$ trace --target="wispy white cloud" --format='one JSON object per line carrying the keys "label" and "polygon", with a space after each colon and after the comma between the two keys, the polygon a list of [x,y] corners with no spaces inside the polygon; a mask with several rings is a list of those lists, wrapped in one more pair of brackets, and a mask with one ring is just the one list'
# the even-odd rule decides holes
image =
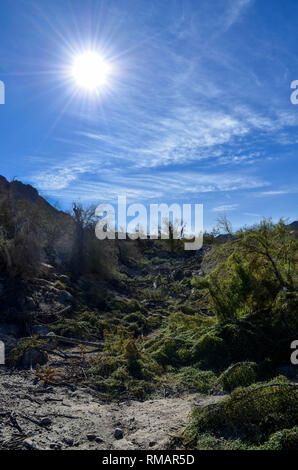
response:
{"label": "wispy white cloud", "polygon": [[232,211],[236,210],[239,206],[239,204],[232,204],[228,205],[223,205],[215,207],[211,210],[214,212],[225,212]]}
{"label": "wispy white cloud", "polygon": [[67,169],[56,165],[44,171],[37,172],[29,176],[28,180],[44,193],[53,197],[72,199],[82,199],[92,201],[115,199],[117,195],[124,194],[129,198],[141,201],[156,199],[160,201],[170,200],[185,201],[190,198],[201,201],[204,194],[221,192],[250,190],[265,187],[269,185],[267,181],[249,174],[242,174],[231,172],[222,172],[182,171],[148,171],[144,169],[140,169],[130,174],[123,168],[108,167],[102,168],[100,162],[87,163],[79,165],[76,159],[72,162],[71,159],[64,162]]}
{"label": "wispy white cloud", "polygon": [[254,0],[233,0],[227,2],[227,9],[225,14],[225,18],[223,27],[223,31],[227,31],[230,27],[238,21],[244,13],[247,8],[254,3]]}
{"label": "wispy white cloud", "polygon": [[285,189],[281,190],[273,190],[265,191],[261,192],[256,195],[258,197],[275,196],[290,194],[296,192],[297,192],[297,190],[289,189]]}
{"label": "wispy white cloud", "polygon": [[248,212],[244,212],[244,215],[251,217],[255,217],[260,218],[261,216],[261,214]]}

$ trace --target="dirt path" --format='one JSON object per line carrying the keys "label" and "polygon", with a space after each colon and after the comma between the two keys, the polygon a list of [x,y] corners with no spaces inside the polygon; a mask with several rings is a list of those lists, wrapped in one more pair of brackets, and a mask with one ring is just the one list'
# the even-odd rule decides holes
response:
{"label": "dirt path", "polygon": [[[81,387],[52,386],[45,388],[35,382],[35,374],[31,371],[19,371],[12,374],[7,369],[0,369],[0,448],[77,449],[164,449],[170,435],[181,431],[185,425],[190,411],[194,403],[204,406],[224,397],[203,397],[199,395],[189,395],[179,398],[162,398],[143,402],[137,401],[127,401],[119,403],[103,403],[92,392]],[[114,436],[117,428],[121,429],[123,437],[119,439]]]}

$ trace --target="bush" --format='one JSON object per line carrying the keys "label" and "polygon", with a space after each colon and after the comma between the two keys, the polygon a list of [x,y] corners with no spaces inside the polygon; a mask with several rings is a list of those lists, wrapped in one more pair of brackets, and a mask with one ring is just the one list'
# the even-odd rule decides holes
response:
{"label": "bush", "polygon": [[13,366],[18,366],[20,361],[25,353],[35,350],[43,350],[48,343],[48,339],[42,339],[37,336],[33,336],[31,337],[24,338],[19,341],[17,345],[11,352],[8,358],[8,365]]}
{"label": "bush", "polygon": [[[197,277],[191,283],[200,290],[204,291],[208,294],[210,310],[215,313],[219,321],[225,321],[249,315],[260,310],[271,310],[274,306],[276,295],[282,290],[297,291],[297,241],[291,235],[282,221],[275,225],[269,220],[265,220],[253,228],[240,231],[228,242],[221,247],[212,251],[212,256],[216,261],[211,272],[205,278]],[[224,261],[219,263],[219,253]]]}
{"label": "bush", "polygon": [[216,387],[217,380],[216,375],[211,371],[203,371],[198,368],[194,367],[183,367],[175,373],[170,374],[172,377],[176,386],[178,387],[178,390],[183,391],[187,390],[189,391],[203,393],[201,394],[206,394]]}
{"label": "bush", "polygon": [[193,413],[192,419],[185,432],[184,438],[186,443],[195,446],[201,433],[207,433],[219,438],[229,436],[230,439],[239,439],[249,444],[261,444],[265,442],[271,434],[281,430],[295,426],[298,414],[298,386],[290,383],[282,377],[277,377],[274,381],[256,384],[246,388],[238,388],[226,399],[222,403],[201,409],[196,408]]}
{"label": "bush", "polygon": [[257,367],[256,363],[248,362],[241,362],[243,363],[238,363],[231,366],[221,374],[219,378],[219,382],[225,391],[230,391],[238,387],[248,386],[252,384],[257,381]]}
{"label": "bush", "polygon": [[202,365],[207,368],[221,369],[222,370],[234,362],[241,361],[256,361],[261,360],[269,354],[272,347],[272,343],[264,334],[261,329],[257,328],[250,322],[241,320],[219,324],[211,328],[197,340],[193,347],[193,359],[197,361],[201,361]]}
{"label": "bush", "polygon": [[74,319],[69,319],[65,318],[62,322],[52,326],[52,330],[57,334],[62,336],[69,337],[84,339],[88,339],[91,333],[90,326],[88,322],[73,318]]}
{"label": "bush", "polygon": [[138,334],[144,333],[148,331],[148,322],[146,318],[143,314],[139,312],[134,312],[136,313],[131,313],[123,317],[123,323],[128,326],[129,331],[133,331]]}
{"label": "bush", "polygon": [[273,434],[270,438],[268,442],[261,447],[261,449],[268,450],[298,451],[298,426],[294,426],[293,428],[289,429],[284,429]]}
{"label": "bush", "polygon": [[130,397],[138,398],[142,398],[158,384],[158,376],[162,373],[162,369],[152,357],[142,350],[140,342],[134,339],[124,328],[119,327],[111,332],[105,331],[104,354],[98,358],[88,372],[89,382],[96,386],[99,391],[110,394],[112,396],[117,396],[122,393]]}

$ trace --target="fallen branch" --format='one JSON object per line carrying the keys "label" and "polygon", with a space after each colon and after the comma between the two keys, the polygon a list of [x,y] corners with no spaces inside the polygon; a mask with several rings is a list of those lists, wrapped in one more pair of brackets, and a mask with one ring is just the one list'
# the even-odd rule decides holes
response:
{"label": "fallen branch", "polygon": [[11,412],[10,415],[10,420],[13,426],[14,427],[22,434],[24,434],[24,430],[22,428],[19,424],[14,414],[14,412]]}
{"label": "fallen branch", "polygon": [[45,335],[40,335],[41,337],[45,337],[49,339],[54,339],[65,343],[76,344],[78,345],[81,344],[88,346],[97,347],[101,347],[103,344],[103,342],[93,342],[81,340],[73,338],[70,338],[62,336],[51,334],[51,336]]}

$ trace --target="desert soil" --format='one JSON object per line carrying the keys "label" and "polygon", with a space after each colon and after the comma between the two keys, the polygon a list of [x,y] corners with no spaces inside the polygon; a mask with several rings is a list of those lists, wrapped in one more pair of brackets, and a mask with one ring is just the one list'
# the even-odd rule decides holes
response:
{"label": "desert soil", "polygon": [[44,386],[36,379],[35,370],[12,371],[1,365],[0,370],[0,449],[87,449],[92,450],[129,449],[162,449],[166,447],[170,437],[182,431],[187,422],[192,406],[204,406],[221,400],[223,396],[203,396],[196,394],[190,394],[179,397],[150,399],[146,401],[132,401],[112,402],[108,403],[101,400],[94,391],[83,386],[53,385]]}

